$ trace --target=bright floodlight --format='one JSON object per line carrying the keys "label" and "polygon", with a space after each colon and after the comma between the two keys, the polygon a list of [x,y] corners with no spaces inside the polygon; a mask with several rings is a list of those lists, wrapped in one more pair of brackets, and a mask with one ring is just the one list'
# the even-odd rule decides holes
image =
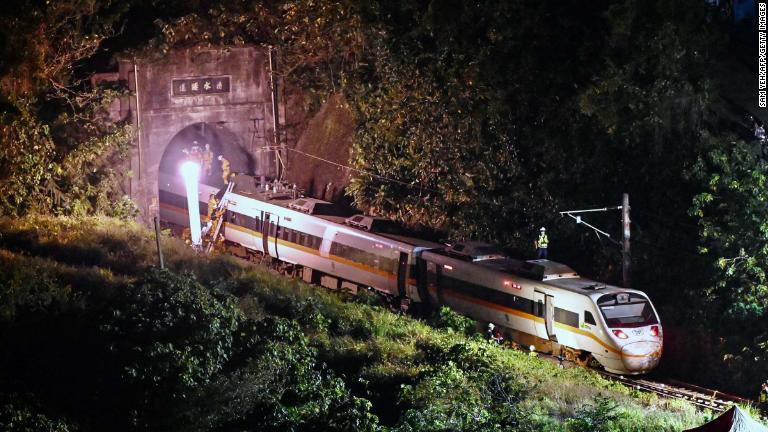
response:
{"label": "bright floodlight", "polygon": [[181,166],[181,173],[185,184],[187,195],[189,216],[191,236],[193,246],[197,247],[201,247],[201,227],[199,210],[198,189],[198,185],[201,169],[199,164],[192,161],[185,161]]}

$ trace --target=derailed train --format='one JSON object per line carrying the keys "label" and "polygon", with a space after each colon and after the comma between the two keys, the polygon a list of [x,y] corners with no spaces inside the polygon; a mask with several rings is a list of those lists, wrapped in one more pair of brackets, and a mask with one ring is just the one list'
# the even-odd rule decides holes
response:
{"label": "derailed train", "polygon": [[[656,310],[645,294],[640,291],[608,285],[580,277],[566,265],[547,260],[520,261],[506,257],[485,245],[474,243],[461,243],[450,247],[421,239],[400,235],[391,230],[386,220],[360,215],[347,218],[337,215],[331,203],[310,198],[297,197],[294,191],[257,185],[252,177],[239,176],[235,189],[220,198],[226,210],[222,233],[226,240],[248,253],[262,254],[301,269],[304,280],[332,288],[370,288],[394,298],[405,299],[428,307],[446,305],[477,320],[497,323],[514,339],[526,344],[534,344],[539,351],[558,353],[579,361],[597,361],[608,371],[625,374],[644,374],[658,365],[663,346],[663,334]],[[184,188],[178,177],[160,174],[160,215],[162,220],[182,226],[189,225]],[[199,197],[201,213],[206,213],[209,194],[220,193],[219,189],[201,184]]]}

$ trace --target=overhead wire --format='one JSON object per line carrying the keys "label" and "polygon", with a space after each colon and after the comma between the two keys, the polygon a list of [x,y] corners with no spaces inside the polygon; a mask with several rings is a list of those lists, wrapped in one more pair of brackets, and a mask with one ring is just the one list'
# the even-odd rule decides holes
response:
{"label": "overhead wire", "polygon": [[387,181],[422,190],[437,193],[441,193],[440,191],[425,186],[407,182],[400,180],[388,177],[365,170],[356,168],[333,161],[299,150],[293,148],[273,146],[262,147],[262,148],[271,150],[278,149],[285,149],[305,156],[311,158],[345,169],[356,172],[386,181]]}
{"label": "overhead wire", "polygon": [[[275,146],[266,146],[261,149],[268,150],[280,150],[285,149],[302,155],[340,168],[370,176],[381,180],[396,183],[405,186],[436,193],[442,193],[435,189],[416,184],[411,183],[385,176],[368,171],[343,164],[306,152],[294,148]],[[701,259],[706,259],[704,256],[697,254],[685,251],[681,248],[673,249],[661,246],[655,243],[643,241],[635,238],[631,241],[648,246],[667,255],[679,255],[680,253]],[[663,223],[663,219],[656,215],[646,212],[633,209],[633,212],[637,212],[655,219]],[[605,237],[614,245],[621,246],[622,243],[610,237]],[[686,223],[679,223],[691,227],[695,227],[695,225]],[[668,229],[667,232],[673,233],[673,229]]]}

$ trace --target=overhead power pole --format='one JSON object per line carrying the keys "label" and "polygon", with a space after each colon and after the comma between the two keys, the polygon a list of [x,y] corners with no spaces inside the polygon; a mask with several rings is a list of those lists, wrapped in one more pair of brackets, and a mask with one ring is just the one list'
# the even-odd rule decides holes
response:
{"label": "overhead power pole", "polygon": [[631,267],[630,242],[630,210],[628,193],[624,193],[622,201],[622,219],[623,231],[622,254],[622,278],[623,286],[630,287]]}
{"label": "overhead power pole", "polygon": [[[561,216],[566,215],[575,220],[577,224],[582,224],[593,230],[598,237],[604,236],[610,240],[615,244],[622,246],[622,284],[626,287],[630,287],[631,277],[630,233],[629,198],[628,193],[624,193],[621,206],[581,210],[563,211],[559,212]],[[584,221],[581,216],[576,214],[592,212],[603,212],[611,210],[622,210],[623,241],[620,243],[612,238],[608,233]]]}
{"label": "overhead power pole", "polygon": [[276,48],[270,47],[268,51],[269,55],[270,77],[270,84],[272,100],[273,127],[274,135],[275,167],[275,173],[276,179],[282,179],[284,168],[283,159],[285,156],[284,146],[281,144],[280,133],[279,104],[279,98],[278,77],[276,76],[277,62],[276,55],[277,57]]}

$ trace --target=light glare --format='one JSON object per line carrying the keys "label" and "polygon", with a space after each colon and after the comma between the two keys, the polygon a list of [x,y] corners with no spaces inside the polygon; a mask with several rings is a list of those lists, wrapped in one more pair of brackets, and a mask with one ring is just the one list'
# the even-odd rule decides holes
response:
{"label": "light glare", "polygon": [[201,169],[200,165],[192,161],[185,161],[181,166],[180,171],[184,181],[187,194],[189,217],[192,245],[196,247],[201,247],[201,227],[198,196],[199,180]]}

